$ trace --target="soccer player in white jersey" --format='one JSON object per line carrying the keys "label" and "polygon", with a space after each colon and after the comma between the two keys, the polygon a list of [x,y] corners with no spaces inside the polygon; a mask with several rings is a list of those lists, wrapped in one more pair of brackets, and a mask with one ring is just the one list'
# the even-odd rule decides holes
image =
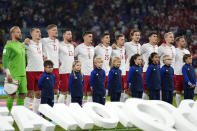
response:
{"label": "soccer player in white jersey", "polygon": [[152,32],[148,35],[149,41],[149,43],[143,44],[141,48],[141,54],[143,58],[144,63],[143,70],[143,80],[144,92],[142,96],[143,99],[147,99],[147,95],[148,91],[146,84],[145,85],[146,81],[145,76],[146,76],[146,72],[148,65],[148,61],[150,54],[154,52],[158,53],[158,48],[157,44],[158,40],[158,37],[156,32]]}
{"label": "soccer player in white jersey", "polygon": [[[128,72],[130,68],[130,63],[129,65],[131,57],[132,56],[135,54],[140,54],[141,46],[139,42],[141,37],[141,32],[137,29],[133,29],[132,31],[131,29],[130,36],[131,41],[130,42],[126,42],[124,45],[124,46],[126,50],[126,80],[128,77]],[[128,84],[127,87],[128,89]]]}
{"label": "soccer player in white jersey", "polygon": [[52,61],[54,64],[54,68],[52,73],[54,74],[56,79],[56,83],[54,89],[54,102],[56,102],[57,96],[59,85],[60,76],[59,75],[59,63],[60,65],[59,58],[59,40],[55,38],[59,37],[58,36],[58,30],[56,25],[52,24],[50,25],[48,25],[47,28],[48,35],[49,37],[41,39],[41,40],[43,47],[43,55],[48,58],[47,59]]}
{"label": "soccer player in white jersey", "polygon": [[185,38],[181,36],[182,37],[177,37],[176,40],[176,46],[177,44],[175,59],[175,66],[174,70],[175,74],[175,79],[174,79],[176,94],[176,103],[178,107],[181,101],[181,95],[183,90],[184,80],[183,82],[182,68],[184,64],[183,60],[183,56],[186,54],[190,54],[190,53],[186,48],[187,44]]}
{"label": "soccer player in white jersey", "polygon": [[84,94],[87,93],[88,97],[88,101],[91,102],[92,100],[92,94],[90,86],[90,81],[89,83],[91,71],[93,70],[93,66],[94,52],[94,47],[92,46],[93,36],[92,32],[87,31],[83,33],[83,37],[84,43],[83,43],[79,45],[75,48],[75,53],[74,53],[76,58],[80,61],[82,65],[81,68],[82,72],[84,75],[84,89],[83,87]]}
{"label": "soccer player in white jersey", "polygon": [[160,57],[160,67],[162,67],[164,65],[163,60],[163,56],[168,55],[172,58],[172,66],[174,69],[175,59],[176,51],[174,45],[173,47],[174,39],[174,34],[171,32],[166,33],[164,34],[164,38],[166,43],[161,45],[160,47],[159,45],[158,52],[158,53]]}
{"label": "soccer player in white jersey", "polygon": [[38,88],[38,80],[39,80],[41,75],[44,71],[43,61],[42,44],[40,41],[41,37],[41,33],[39,28],[32,28],[30,32],[31,36],[32,36],[32,40],[28,41],[28,44],[25,46],[26,48],[27,64],[26,68],[27,82],[27,86],[28,92],[26,97],[24,101],[24,106],[28,108],[29,108],[30,102],[30,101],[32,98],[33,95],[34,97],[33,106],[33,110],[36,114],[38,111],[38,109],[40,101],[40,91]]}
{"label": "soccer player in white jersey", "polygon": [[126,100],[128,96],[125,92],[126,89],[127,91],[127,87],[125,86],[127,86],[126,82],[127,84],[126,73],[126,60],[125,56],[126,58],[125,53],[126,55],[125,50],[124,44],[125,42],[125,38],[123,34],[120,34],[116,36],[116,44],[117,44],[116,48],[112,50],[112,53],[111,58],[113,59],[115,57],[119,57],[121,60],[120,70],[122,71],[122,87],[123,93],[121,93],[121,97],[120,101],[124,101]]}
{"label": "soccer player in white jersey", "polygon": [[59,70],[60,78],[59,89],[60,93],[58,101],[58,103],[64,103],[65,95],[68,94],[67,97],[67,104],[69,104],[71,99],[71,97],[68,93],[69,80],[69,76],[72,70],[72,64],[74,61],[74,47],[72,43],[72,33],[70,29],[65,29],[63,32],[63,39],[64,39],[61,43],[60,41],[59,50],[59,58],[61,62],[61,64]]}
{"label": "soccer player in white jersey", "polygon": [[108,80],[108,75],[110,68],[110,61],[112,50],[111,46],[109,46],[110,42],[110,35],[109,33],[105,33],[101,36],[102,46],[98,45],[95,48],[95,57],[99,57],[103,59],[103,69],[105,70],[106,76],[105,82],[106,94],[108,94],[107,86]]}

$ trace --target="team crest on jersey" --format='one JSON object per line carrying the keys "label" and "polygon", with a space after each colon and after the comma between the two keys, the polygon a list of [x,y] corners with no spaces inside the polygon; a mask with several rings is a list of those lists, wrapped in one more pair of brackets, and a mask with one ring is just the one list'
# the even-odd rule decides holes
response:
{"label": "team crest on jersey", "polygon": [[154,68],[153,70],[155,71],[157,69]]}
{"label": "team crest on jersey", "polygon": [[47,81],[49,78],[50,77],[46,77]]}
{"label": "team crest on jersey", "polygon": [[167,72],[169,71],[167,70],[166,70]]}
{"label": "team crest on jersey", "polygon": [[115,72],[115,75],[117,75],[117,72]]}
{"label": "team crest on jersey", "polygon": [[188,70],[190,70],[189,67]]}
{"label": "team crest on jersey", "polygon": [[96,75],[98,76],[100,74],[97,73]]}
{"label": "team crest on jersey", "polygon": [[138,70],[135,71],[138,72]]}
{"label": "team crest on jersey", "polygon": [[77,79],[77,76],[74,76],[74,79]]}

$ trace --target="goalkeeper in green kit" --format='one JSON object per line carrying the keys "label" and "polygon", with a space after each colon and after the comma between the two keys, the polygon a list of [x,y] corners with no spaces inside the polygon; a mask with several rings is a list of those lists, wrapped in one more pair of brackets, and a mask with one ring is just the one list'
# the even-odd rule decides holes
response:
{"label": "goalkeeper in green kit", "polygon": [[10,83],[14,80],[18,80],[19,84],[18,89],[16,92],[17,93],[10,94],[8,96],[6,105],[10,113],[12,108],[14,99],[16,95],[17,94],[18,94],[16,105],[24,105],[24,99],[27,92],[27,88],[26,71],[25,69],[26,67],[25,45],[19,41],[23,40],[22,39],[21,31],[19,27],[17,26],[15,26],[10,29],[10,33],[12,40],[5,45],[3,52],[3,66],[5,70],[7,78],[8,83]]}

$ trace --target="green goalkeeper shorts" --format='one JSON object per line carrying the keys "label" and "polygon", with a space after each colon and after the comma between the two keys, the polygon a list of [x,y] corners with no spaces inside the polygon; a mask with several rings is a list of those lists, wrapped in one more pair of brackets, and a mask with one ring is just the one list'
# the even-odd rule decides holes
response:
{"label": "green goalkeeper shorts", "polygon": [[26,76],[16,76],[18,77],[14,77],[14,79],[19,80],[19,87],[17,92],[15,93],[27,93],[27,81]]}

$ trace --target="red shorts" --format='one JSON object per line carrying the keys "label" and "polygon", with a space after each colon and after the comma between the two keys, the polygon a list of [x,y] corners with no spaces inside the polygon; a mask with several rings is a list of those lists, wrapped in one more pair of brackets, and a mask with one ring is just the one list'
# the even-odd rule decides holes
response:
{"label": "red shorts", "polygon": [[182,91],[184,88],[184,83],[183,76],[181,75],[175,75],[174,78],[174,86],[176,91]]}
{"label": "red shorts", "polygon": [[129,71],[126,71],[126,89],[128,89],[129,88],[127,83],[128,77],[128,75]]}
{"label": "red shorts", "polygon": [[128,76],[124,75],[122,77],[122,90],[124,90],[128,89],[127,82],[127,77]]}
{"label": "red shorts", "polygon": [[148,89],[146,85],[146,77],[145,79],[146,75],[146,72],[143,72],[143,84],[144,90],[146,90],[147,92]]}
{"label": "red shorts", "polygon": [[55,70],[54,68],[52,73],[55,75],[56,83],[54,89],[59,89],[59,82],[60,80],[59,69],[56,68]]}
{"label": "red shorts", "polygon": [[63,92],[67,92],[68,91],[69,81],[69,75],[71,74],[60,74],[60,79],[59,86],[59,90]]}
{"label": "red shorts", "polygon": [[26,72],[27,82],[27,90],[31,90],[38,91],[39,90],[38,85],[38,81],[40,78],[40,76],[44,73],[42,72]]}
{"label": "red shorts", "polygon": [[108,76],[106,76],[105,81],[105,87],[107,90],[108,82]]}
{"label": "red shorts", "polygon": [[90,84],[89,80],[90,82],[90,76],[86,75],[84,77],[84,86],[83,91],[86,92],[91,92]]}

